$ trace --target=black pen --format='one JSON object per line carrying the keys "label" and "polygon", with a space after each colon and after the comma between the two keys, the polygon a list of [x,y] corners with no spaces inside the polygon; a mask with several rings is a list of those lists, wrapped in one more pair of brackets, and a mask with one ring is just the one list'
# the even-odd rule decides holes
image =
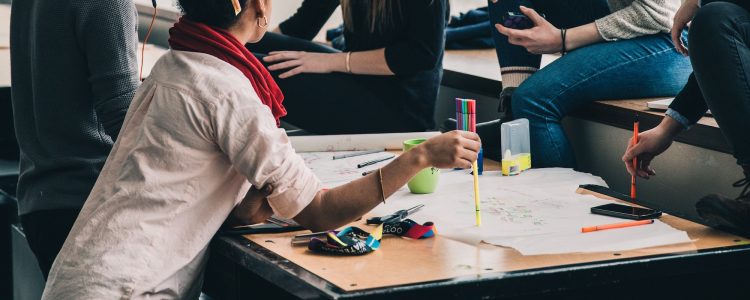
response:
{"label": "black pen", "polygon": [[377,169],[368,171],[362,173],[362,176],[366,176],[378,170],[379,169]]}
{"label": "black pen", "polygon": [[391,155],[391,156],[383,158],[376,159],[358,164],[357,167],[357,168],[361,168],[378,163],[384,161],[392,159],[396,156],[395,155]]}

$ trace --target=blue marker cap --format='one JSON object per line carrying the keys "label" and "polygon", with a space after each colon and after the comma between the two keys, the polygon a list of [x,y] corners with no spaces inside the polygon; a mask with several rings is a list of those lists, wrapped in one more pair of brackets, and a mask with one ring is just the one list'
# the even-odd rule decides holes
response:
{"label": "blue marker cap", "polygon": [[480,148],[478,155],[477,163],[478,165],[478,175],[482,175],[483,173],[483,148]]}

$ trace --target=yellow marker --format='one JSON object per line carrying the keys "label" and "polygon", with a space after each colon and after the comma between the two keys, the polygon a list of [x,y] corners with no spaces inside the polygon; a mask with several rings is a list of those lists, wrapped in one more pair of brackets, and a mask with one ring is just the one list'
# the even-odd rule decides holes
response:
{"label": "yellow marker", "polygon": [[478,170],[477,161],[473,161],[472,168],[474,180],[474,196],[475,200],[476,218],[476,226],[481,226],[481,217],[480,202],[478,176]]}

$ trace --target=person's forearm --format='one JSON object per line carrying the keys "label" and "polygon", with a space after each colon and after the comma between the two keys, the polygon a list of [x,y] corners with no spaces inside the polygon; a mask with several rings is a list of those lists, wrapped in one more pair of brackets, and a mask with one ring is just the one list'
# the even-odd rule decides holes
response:
{"label": "person's forearm", "polygon": [[680,133],[685,129],[682,124],[681,124],[676,120],[666,115],[658,126],[659,130],[661,130],[666,133],[669,137],[673,139]]}
{"label": "person's forearm", "polygon": [[271,216],[273,212],[269,204],[266,199],[271,192],[269,187],[259,190],[252,186],[243,199],[232,211],[225,222],[225,226],[235,226],[261,223]]}
{"label": "person's forearm", "polygon": [[416,173],[425,168],[430,167],[422,147],[416,147],[398,157],[391,163],[382,168],[382,184],[383,192],[381,193],[381,180],[377,171],[350,183],[330,190],[319,192],[308,206],[294,218],[297,222],[313,231],[331,230],[347,224],[368,212],[383,201],[383,197],[387,198],[409,181]]}
{"label": "person's forearm", "polygon": [[349,63],[350,70],[347,70],[346,63],[346,59],[347,53],[341,53],[329,54],[335,57],[334,71],[347,73],[345,72],[349,71],[354,74],[371,75],[394,75],[394,74],[387,64],[385,57],[385,48],[365,51],[351,52]]}
{"label": "person's forearm", "polygon": [[569,51],[586,46],[592,44],[604,41],[597,28],[594,22],[568,29],[566,35],[566,49]]}

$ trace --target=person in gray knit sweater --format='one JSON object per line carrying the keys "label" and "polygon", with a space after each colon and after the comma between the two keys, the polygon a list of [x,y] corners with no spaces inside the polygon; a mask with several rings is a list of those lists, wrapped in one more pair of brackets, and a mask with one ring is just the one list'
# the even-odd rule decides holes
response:
{"label": "person in gray knit sweater", "polygon": [[130,103],[139,84],[137,70],[137,14],[132,0],[28,0],[13,2],[11,10],[11,70],[14,123],[20,149],[20,175],[17,190],[21,222],[30,245],[45,276],[48,272],[83,204],[93,187],[117,136]]}
{"label": "person in gray knit sweater", "polygon": [[[490,17],[496,28],[493,33],[502,76],[501,110],[506,118],[527,118],[530,123],[532,161],[535,167],[576,167],[575,156],[561,125],[562,117],[592,101],[607,99],[628,99],[677,95],[692,71],[690,61],[675,50],[669,34],[674,15],[680,6],[679,0],[489,0]],[[541,54],[562,53],[562,57],[540,70]],[[525,16],[529,19],[527,28],[519,28],[518,16]]]}

